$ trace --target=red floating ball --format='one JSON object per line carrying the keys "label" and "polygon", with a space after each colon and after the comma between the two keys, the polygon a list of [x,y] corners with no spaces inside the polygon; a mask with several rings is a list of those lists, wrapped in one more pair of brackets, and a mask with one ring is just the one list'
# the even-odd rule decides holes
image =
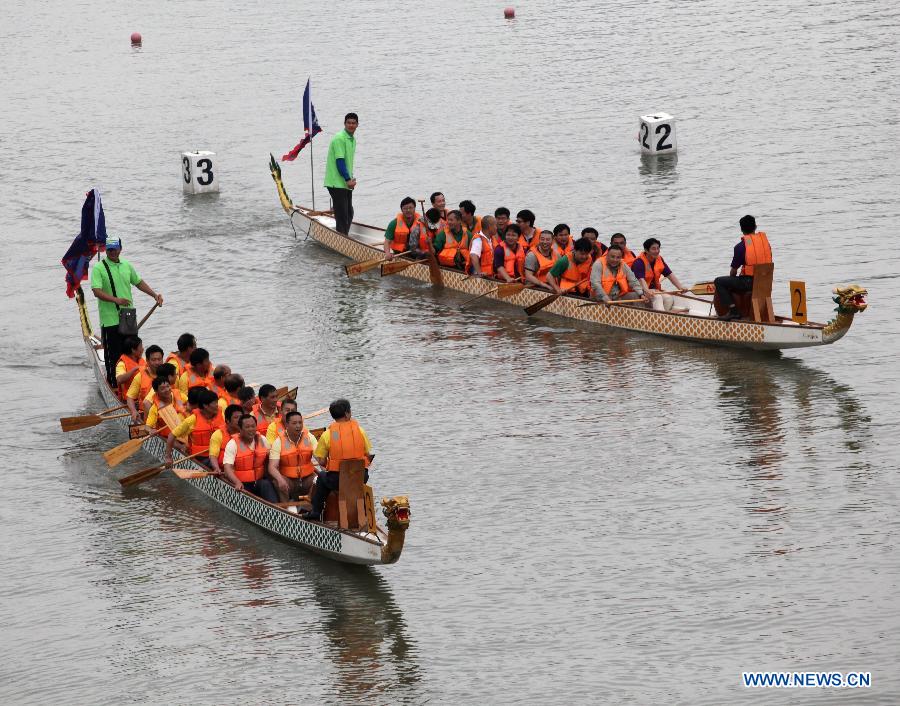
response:
{"label": "red floating ball", "polygon": [[515,17],[515,9],[512,7],[506,7],[504,10],[504,17],[507,19],[511,19]]}
{"label": "red floating ball", "polygon": [[133,32],[131,35],[131,43],[137,45],[141,44],[142,42],[142,37],[140,33],[138,32]]}

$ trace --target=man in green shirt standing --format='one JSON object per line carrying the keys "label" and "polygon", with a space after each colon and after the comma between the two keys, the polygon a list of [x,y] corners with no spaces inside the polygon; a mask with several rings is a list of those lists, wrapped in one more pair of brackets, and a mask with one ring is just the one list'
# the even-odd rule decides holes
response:
{"label": "man in green shirt standing", "polygon": [[163,296],[155,292],[138,274],[130,262],[119,257],[122,247],[121,238],[109,236],[106,243],[106,257],[93,267],[91,274],[91,288],[98,301],[98,307],[107,378],[111,386],[115,388],[115,367],[122,353],[122,344],[124,337],[118,332],[119,316],[119,307],[133,307],[131,289],[132,285],[153,298],[159,306],[163,304]]}
{"label": "man in green shirt standing", "polygon": [[330,143],[326,163],[325,186],[330,193],[338,232],[348,235],[353,216],[352,192],[357,182],[354,176],[354,160],[356,144],[354,135],[358,125],[358,117],[356,113],[348,113],[344,120],[344,129],[333,137]]}

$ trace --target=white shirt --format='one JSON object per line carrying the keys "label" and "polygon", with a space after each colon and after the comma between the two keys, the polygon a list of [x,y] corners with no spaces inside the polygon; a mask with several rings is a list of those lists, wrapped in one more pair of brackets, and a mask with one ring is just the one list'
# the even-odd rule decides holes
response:
{"label": "white shirt", "polygon": [[[234,465],[235,460],[238,448],[237,440],[231,438],[226,445],[223,458],[223,465]],[[268,449],[269,445],[265,437],[261,435],[257,435],[256,439],[259,439],[265,448]],[[256,440],[250,444],[250,449],[255,449]]]}

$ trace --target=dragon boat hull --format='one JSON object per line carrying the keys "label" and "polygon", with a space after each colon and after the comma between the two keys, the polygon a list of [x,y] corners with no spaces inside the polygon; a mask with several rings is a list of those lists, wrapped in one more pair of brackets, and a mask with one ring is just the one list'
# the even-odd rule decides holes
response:
{"label": "dragon boat hull", "polygon": [[[176,472],[179,479],[244,519],[290,543],[341,562],[363,565],[395,563],[399,559],[404,537],[389,535],[379,527],[376,533],[355,532],[301,519],[300,517],[247,492],[240,492],[217,477],[183,478]],[[105,369],[100,342],[93,334],[83,301],[79,301],[82,332],[89,362],[93,370],[100,394],[107,407],[115,407],[121,403],[106,380]],[[142,449],[162,462],[165,452],[165,442],[158,437],[152,437],[144,443]],[[183,472],[208,470],[190,460],[178,465]],[[127,431],[129,423],[128,417],[112,421]],[[174,455],[177,460],[183,456],[175,451]],[[391,527],[391,534],[398,531]]]}

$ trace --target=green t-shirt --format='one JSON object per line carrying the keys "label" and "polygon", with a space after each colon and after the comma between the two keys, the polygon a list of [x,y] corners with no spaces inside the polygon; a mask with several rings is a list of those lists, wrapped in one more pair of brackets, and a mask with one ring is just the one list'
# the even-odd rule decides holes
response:
{"label": "green t-shirt", "polygon": [[352,178],[354,174],[354,159],[356,144],[355,138],[343,129],[332,138],[329,146],[326,164],[326,170],[324,186],[335,188],[347,188],[346,184],[337,167],[337,159],[344,159],[349,174]]}
{"label": "green t-shirt", "polygon": [[554,264],[548,272],[557,280],[566,272],[570,264],[567,256],[561,256]]}
{"label": "green t-shirt", "polygon": [[[126,298],[132,302],[131,286],[139,284],[142,279],[128,260],[120,258],[118,263],[111,261],[107,256],[102,261],[94,265],[91,274],[91,289],[100,289],[109,295],[113,295],[113,291],[106,268],[102,263],[107,262],[115,284],[115,296]],[[114,326],[119,323],[119,316],[118,309],[116,304],[98,299],[98,310],[101,327]]]}

